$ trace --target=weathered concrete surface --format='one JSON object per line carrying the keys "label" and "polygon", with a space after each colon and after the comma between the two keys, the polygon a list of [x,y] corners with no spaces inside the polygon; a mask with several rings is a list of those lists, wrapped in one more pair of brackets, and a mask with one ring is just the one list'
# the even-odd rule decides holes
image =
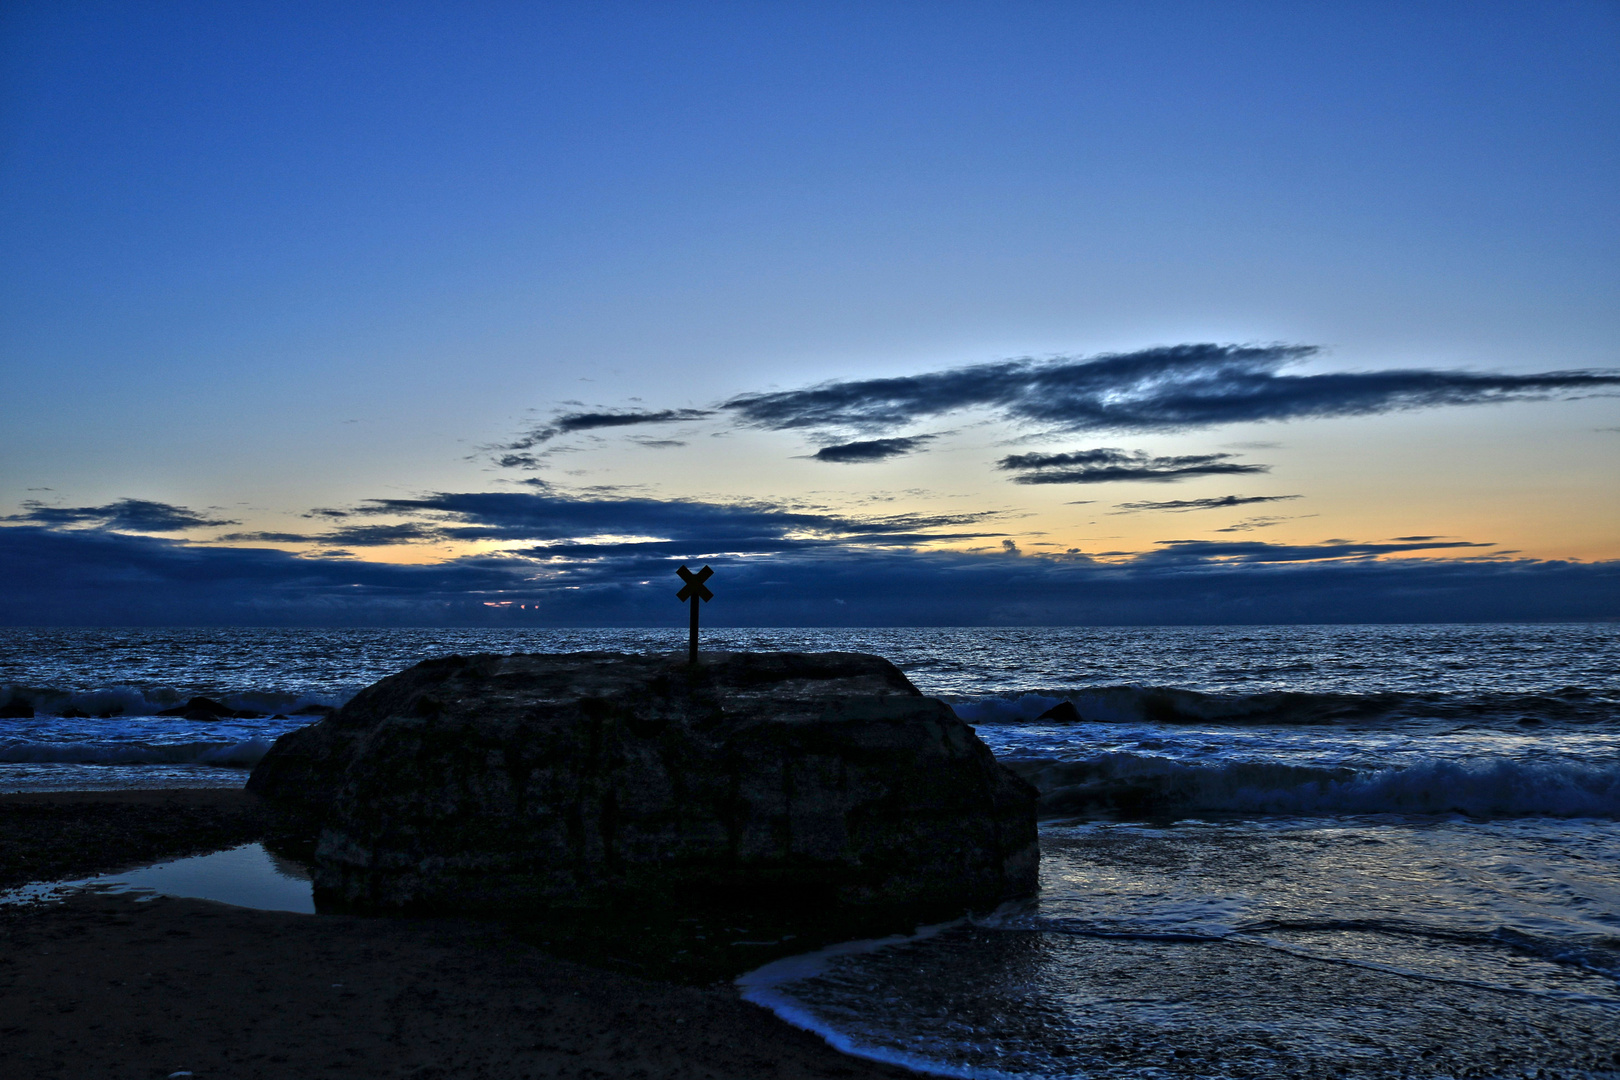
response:
{"label": "weathered concrete surface", "polygon": [[862,906],[982,907],[1035,891],[1038,858],[1034,789],[1002,766],[946,704],[921,695],[897,668],[881,658],[851,653],[707,653],[696,669],[673,657],[581,654],[452,657],[425,662],[365,689],[333,717],[282,737],[255,770],[247,787],[319,836],[315,857],[317,895],[351,908],[457,911],[584,907],[623,900]]}

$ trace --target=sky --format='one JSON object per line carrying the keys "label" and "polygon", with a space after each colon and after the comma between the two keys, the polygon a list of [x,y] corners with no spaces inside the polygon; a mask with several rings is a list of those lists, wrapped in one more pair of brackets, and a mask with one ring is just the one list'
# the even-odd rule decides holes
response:
{"label": "sky", "polygon": [[130,3],[12,0],[0,21],[0,624],[683,625],[676,566],[713,565],[712,625],[1056,625],[1620,618],[1620,11],[1615,2],[1069,3]]}

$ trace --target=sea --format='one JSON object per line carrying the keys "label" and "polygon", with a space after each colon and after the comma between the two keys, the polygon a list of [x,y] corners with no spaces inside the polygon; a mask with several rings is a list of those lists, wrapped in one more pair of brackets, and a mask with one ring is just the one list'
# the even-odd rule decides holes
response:
{"label": "sea", "polygon": [[[1564,624],[1068,628],[706,629],[705,649],[862,650],[891,658],[923,692],[948,701],[1003,761],[1041,790],[1041,892],[1025,902],[881,940],[849,942],[772,962],[737,979],[741,994],[853,1054],[963,1078],[1200,1077],[1620,1077],[1620,624]],[[270,743],[379,678],[429,657],[471,652],[673,651],[684,647],[684,626],[667,630],[219,629],[0,629],[0,703],[34,716],[0,720],[0,791],[239,786]],[[168,715],[197,696],[215,700],[237,716]]]}

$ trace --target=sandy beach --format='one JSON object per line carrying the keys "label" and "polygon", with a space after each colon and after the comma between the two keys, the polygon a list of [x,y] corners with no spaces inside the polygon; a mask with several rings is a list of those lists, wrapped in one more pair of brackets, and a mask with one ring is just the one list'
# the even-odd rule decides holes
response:
{"label": "sandy beach", "polygon": [[[447,919],[389,919],[262,912],[176,897],[139,901],[126,895],[79,895],[59,904],[0,907],[0,1074],[43,1078],[164,1077],[183,1071],[198,1077],[778,1077],[903,1078],[913,1073],[848,1057],[739,998],[727,983],[684,987],[563,960],[515,938],[497,924]],[[83,876],[250,841],[263,831],[251,797],[233,790],[0,795],[0,888],[37,880]]]}

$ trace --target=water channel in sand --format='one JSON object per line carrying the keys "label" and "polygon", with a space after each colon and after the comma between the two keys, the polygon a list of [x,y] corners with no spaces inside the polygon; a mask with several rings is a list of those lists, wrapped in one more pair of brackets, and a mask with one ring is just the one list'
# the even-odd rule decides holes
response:
{"label": "water channel in sand", "polygon": [[316,911],[309,871],[300,864],[272,854],[257,842],[220,851],[142,866],[125,871],[69,881],[38,882],[0,893],[0,904],[47,902],[77,891],[148,894],[145,898],[164,896],[210,900],[252,909],[312,914]]}

